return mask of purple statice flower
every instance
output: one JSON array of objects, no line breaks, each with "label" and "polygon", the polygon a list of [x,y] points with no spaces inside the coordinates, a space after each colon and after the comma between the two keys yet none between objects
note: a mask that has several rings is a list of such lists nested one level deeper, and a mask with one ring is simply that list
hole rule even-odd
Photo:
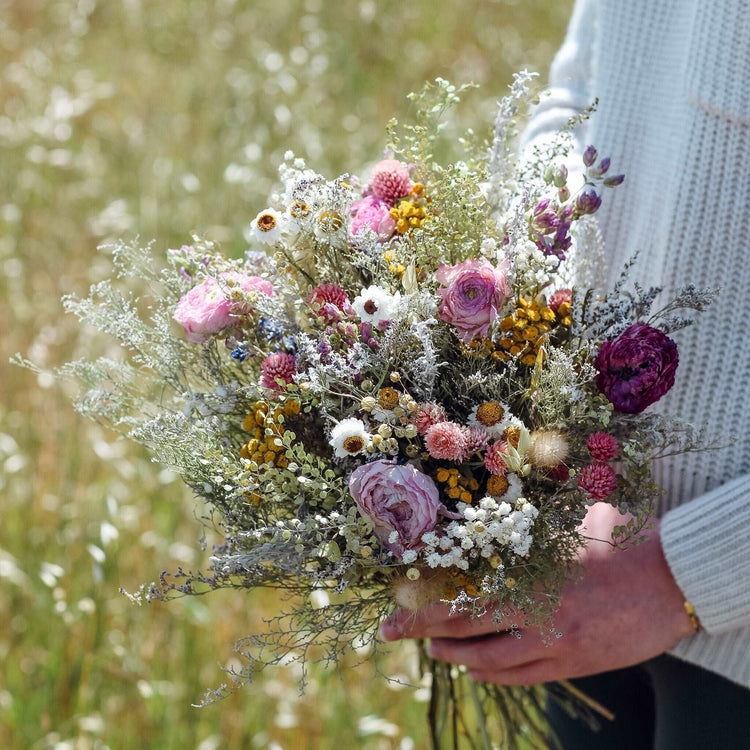
[{"label": "purple statice flower", "polygon": [[601,204],[601,197],[593,190],[587,190],[578,195],[575,202],[576,213],[580,216],[594,214],[599,208]]},{"label": "purple statice flower", "polygon": [[584,151],[582,157],[583,162],[586,167],[591,167],[596,160],[597,156],[597,150],[593,145],[589,145]]},{"label": "purple statice flower", "polygon": [[625,178],[625,174],[620,174],[607,177],[603,181],[603,185],[606,187],[615,187],[619,185],[623,182]]},{"label": "purple statice flower", "polygon": [[629,327],[614,340],[604,342],[594,362],[598,374],[595,381],[598,388],[609,400],[617,411],[625,413],[639,413],[658,400],[673,386],[678,362],[678,352],[676,344],[661,331],[646,324],[638,323]]}]

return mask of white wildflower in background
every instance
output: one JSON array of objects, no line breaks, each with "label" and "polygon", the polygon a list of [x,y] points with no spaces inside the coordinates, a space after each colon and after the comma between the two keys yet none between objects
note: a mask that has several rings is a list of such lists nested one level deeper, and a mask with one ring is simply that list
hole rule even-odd
[{"label": "white wildflower in background", "polygon": [[251,236],[257,241],[267,245],[273,245],[277,243],[281,240],[284,222],[283,215],[271,208],[267,208],[259,213],[250,224]]}]

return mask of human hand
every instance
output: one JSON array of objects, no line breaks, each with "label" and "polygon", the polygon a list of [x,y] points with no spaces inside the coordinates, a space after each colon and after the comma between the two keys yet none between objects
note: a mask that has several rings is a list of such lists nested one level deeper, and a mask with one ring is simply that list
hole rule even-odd
[{"label": "human hand", "polygon": [[639,663],[668,650],[694,630],[684,608],[684,597],[671,574],[661,548],[658,524],[648,532],[648,540],[625,550],[613,549],[609,542],[612,528],[623,520],[618,511],[605,503],[596,503],[590,510],[584,522],[585,534],[594,538],[580,553],[581,575],[570,581],[563,590],[559,608],[554,615],[554,628],[563,635],[545,643],[537,625],[521,630],[521,638],[507,631],[518,617],[503,616],[498,624],[490,614],[475,619],[466,614],[450,614],[450,608],[440,603],[431,604],[416,614],[401,608],[382,623],[381,636],[388,641],[409,638],[432,638],[429,652],[433,658],[467,667],[473,679],[500,684],[523,685],[586,676]]}]

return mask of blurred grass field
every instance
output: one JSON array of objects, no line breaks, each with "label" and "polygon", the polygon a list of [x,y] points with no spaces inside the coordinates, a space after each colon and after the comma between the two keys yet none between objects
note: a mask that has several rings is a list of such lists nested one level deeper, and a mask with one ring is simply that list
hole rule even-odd
[{"label": "blurred grass field", "polygon": [[[85,290],[110,272],[109,259],[96,246],[114,237],[154,238],[157,252],[185,243],[193,229],[221,242],[228,254],[244,251],[243,229],[264,205],[283,153],[290,148],[324,174],[358,171],[381,155],[386,120],[409,115],[405,95],[436,76],[480,84],[457,113],[464,127],[485,128],[515,69],[527,67],[545,72],[564,31],[572,0],[355,1],[279,0],[272,3],[231,0],[0,0],[0,509],[0,749],[176,748],[426,748],[423,694],[388,683],[367,663],[333,672],[313,667],[306,693],[299,695],[294,666],[267,672],[252,687],[204,710],[190,706],[224,677],[217,664],[231,661],[233,641],[258,627],[280,604],[271,597],[223,593],[137,608],[117,592],[154,579],[162,569],[205,565],[194,500],[171,473],[152,464],[143,453],[74,413],[69,400],[75,389],[7,364],[17,351],[50,368],[84,353],[95,344],[61,310],[60,295]],[[379,665],[384,674],[415,676],[413,652],[399,647]]]}]

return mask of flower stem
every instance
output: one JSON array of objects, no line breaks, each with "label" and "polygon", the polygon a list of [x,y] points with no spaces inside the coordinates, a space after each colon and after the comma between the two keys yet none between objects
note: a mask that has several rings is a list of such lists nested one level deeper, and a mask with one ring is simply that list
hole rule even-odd
[{"label": "flower stem", "polygon": [[492,746],[486,724],[486,715],[480,698],[477,684],[470,676],[466,675],[466,678],[471,696],[475,709],[477,720],[477,724],[482,744],[483,750],[492,750]]},{"label": "flower stem", "polygon": [[615,721],[615,715],[610,711],[575,686],[569,680],[558,680],[559,684],[563,687],[577,699],[609,721]]}]

